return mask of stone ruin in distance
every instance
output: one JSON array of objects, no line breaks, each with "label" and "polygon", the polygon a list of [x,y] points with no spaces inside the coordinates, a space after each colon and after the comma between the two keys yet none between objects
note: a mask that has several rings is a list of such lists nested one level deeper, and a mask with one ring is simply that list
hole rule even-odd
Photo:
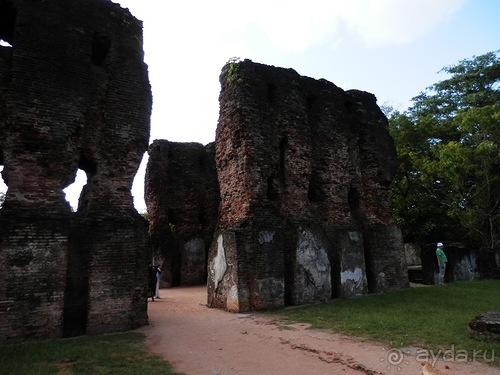
[{"label": "stone ruin in distance", "polygon": [[328,81],[303,77],[293,71],[246,61],[227,63],[221,74],[220,115],[214,144],[178,143],[161,140],[152,143],[146,177],[146,195],[153,252],[164,265],[165,281],[170,285],[188,285],[208,281],[208,305],[232,311],[246,311],[326,301],[333,298],[394,290],[409,286],[401,234],[390,212],[389,189],[395,170],[396,156],[395,147],[387,129],[387,120],[377,105],[375,95],[355,90],[344,91]]},{"label": "stone ruin in distance", "polygon": [[[395,168],[395,149],[374,96],[360,91],[344,91],[329,82],[299,76],[295,71],[257,64],[247,60],[226,64],[221,75],[220,117],[214,145],[155,141],[151,146],[145,186],[150,225],[134,210],[130,188],[149,139],[151,93],[142,47],[142,23],[118,5],[106,0],[53,0],[46,2],[23,0],[0,0],[0,37],[13,46],[0,48],[0,165],[5,166],[2,175],[8,187],[6,200],[0,212],[0,343],[121,331],[147,324],[147,267],[153,255],[164,263],[165,281],[172,285],[208,284],[208,306],[235,311],[256,310],[328,300],[334,298],[403,288],[408,285],[402,239],[389,210],[389,188]],[[87,184],[82,191],[77,212],[72,213],[62,190],[73,182],[78,168],[87,173]]]}]

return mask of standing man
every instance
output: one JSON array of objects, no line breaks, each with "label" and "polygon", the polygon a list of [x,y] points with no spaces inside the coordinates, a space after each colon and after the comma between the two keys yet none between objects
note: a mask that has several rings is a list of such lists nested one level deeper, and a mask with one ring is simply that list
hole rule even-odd
[{"label": "standing man", "polygon": [[440,285],[444,284],[444,280],[446,268],[447,258],[443,250],[444,245],[440,242],[437,243],[436,255],[438,263],[439,269],[439,283]]},{"label": "standing man", "polygon": [[159,264],[156,269],[156,281],[155,292],[155,296],[156,298],[160,298],[160,283],[162,270],[161,269]]}]

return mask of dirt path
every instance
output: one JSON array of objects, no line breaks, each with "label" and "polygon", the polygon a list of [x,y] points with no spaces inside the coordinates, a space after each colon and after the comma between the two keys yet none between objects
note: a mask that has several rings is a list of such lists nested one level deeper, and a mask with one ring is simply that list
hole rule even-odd
[{"label": "dirt path", "polygon": [[[421,368],[418,361],[427,354],[416,348],[408,348],[401,350],[391,350],[379,345],[324,331],[312,330],[302,324],[284,326],[270,318],[257,314],[235,314],[206,307],[206,287],[184,287],[162,290],[162,298],[148,304],[150,325],[141,329],[147,336],[147,344],[152,352],[161,356],[173,365],[176,370],[187,375],[256,375],[286,375],[305,374],[309,375],[340,374],[350,375],[369,374],[417,374]],[[452,361],[438,361],[436,367],[443,370],[447,367],[446,373],[456,375],[476,374],[487,375],[500,375],[500,369],[489,367],[478,362],[464,362],[457,354],[458,360]]]}]

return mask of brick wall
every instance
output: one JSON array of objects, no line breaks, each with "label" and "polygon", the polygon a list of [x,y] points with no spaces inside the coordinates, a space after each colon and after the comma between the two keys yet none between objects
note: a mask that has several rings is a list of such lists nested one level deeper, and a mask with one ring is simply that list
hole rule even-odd
[{"label": "brick wall", "polygon": [[321,301],[335,296],[361,294],[369,291],[384,291],[408,286],[402,239],[390,213],[389,188],[394,172],[396,155],[393,142],[386,128],[387,120],[376,104],[376,98],[371,94],[355,90],[346,92],[329,82],[300,76],[294,70],[273,67],[246,61],[226,64],[221,75],[220,115],[216,135],[216,159],[221,199],[219,222],[209,256],[208,302],[210,306],[239,311]]},{"label": "brick wall", "polygon": [[[0,342],[22,339],[27,337],[42,338],[124,330],[146,323],[147,249],[147,224],[134,209],[130,189],[137,169],[148,144],[151,106],[151,93],[142,47],[142,23],[118,5],[106,0],[53,0],[49,2],[6,0],[0,6],[8,20],[0,29],[0,37],[11,42],[12,47],[0,49],[0,151],[3,177],[8,187],[6,200],[0,214]],[[87,183],[82,192],[77,213],[72,213],[62,190],[73,182],[78,167],[87,173]]]},{"label": "brick wall", "polygon": [[155,140],[149,148],[149,159],[146,172],[145,195],[150,224],[149,231],[154,254],[157,262],[162,265],[162,286],[195,285],[207,283],[206,262],[208,250],[212,240],[218,216],[219,193],[214,154],[214,144],[204,145],[197,143],[183,143]]}]

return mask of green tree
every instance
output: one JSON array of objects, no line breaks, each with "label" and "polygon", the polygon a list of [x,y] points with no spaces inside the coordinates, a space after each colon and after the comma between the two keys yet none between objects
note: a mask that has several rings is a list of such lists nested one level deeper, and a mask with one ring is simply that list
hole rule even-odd
[{"label": "green tree", "polygon": [[413,106],[405,112],[392,111],[389,115],[390,131],[395,140],[400,164],[393,191],[393,205],[396,216],[407,239],[433,241],[444,239],[467,242],[484,249],[494,249],[500,247],[500,68],[499,51],[461,61],[456,65],[442,68],[449,78],[435,84],[413,99]]}]

